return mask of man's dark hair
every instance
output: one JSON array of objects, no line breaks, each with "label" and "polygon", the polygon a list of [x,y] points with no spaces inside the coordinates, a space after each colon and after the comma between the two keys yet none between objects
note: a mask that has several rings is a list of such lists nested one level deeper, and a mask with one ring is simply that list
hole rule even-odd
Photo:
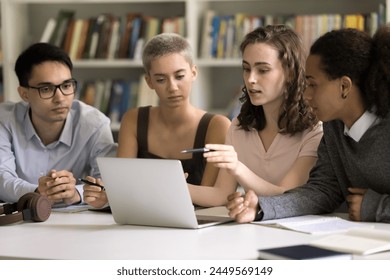
[{"label": "man's dark hair", "polygon": [[29,47],[21,53],[16,61],[15,67],[15,71],[19,81],[19,86],[28,86],[28,82],[31,77],[32,70],[34,66],[41,64],[47,61],[59,62],[65,65],[72,71],[73,67],[72,61],[66,52],[62,49],[54,45],[47,43],[35,43]]}]

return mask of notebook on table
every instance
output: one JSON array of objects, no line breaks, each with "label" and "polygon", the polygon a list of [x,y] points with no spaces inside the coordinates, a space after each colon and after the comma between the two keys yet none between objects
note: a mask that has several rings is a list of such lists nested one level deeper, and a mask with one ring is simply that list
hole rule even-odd
[{"label": "notebook on table", "polygon": [[264,249],[259,250],[259,255],[258,259],[267,260],[324,260],[324,259],[328,260],[353,259],[351,254],[318,247],[307,244],[300,244],[296,245],[289,246],[272,248]]},{"label": "notebook on table", "polygon": [[182,166],[180,160],[166,159],[115,158],[113,157],[98,157],[97,161],[105,187],[109,203],[115,222],[119,224],[124,224],[167,227],[184,228],[196,229],[228,222],[233,220],[231,218],[218,215],[207,215],[203,212],[201,217],[197,218],[191,199]]}]

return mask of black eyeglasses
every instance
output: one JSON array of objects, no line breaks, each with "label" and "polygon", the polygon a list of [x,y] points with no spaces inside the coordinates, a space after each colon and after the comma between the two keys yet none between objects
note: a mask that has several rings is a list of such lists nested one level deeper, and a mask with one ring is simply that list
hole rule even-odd
[{"label": "black eyeglasses", "polygon": [[38,91],[40,98],[45,99],[49,99],[53,97],[54,96],[57,89],[60,89],[61,93],[66,96],[71,95],[75,93],[77,88],[77,82],[74,78],[69,80],[64,82],[64,83],[57,85],[49,84],[38,87],[28,86],[26,87],[30,88],[35,89]]}]

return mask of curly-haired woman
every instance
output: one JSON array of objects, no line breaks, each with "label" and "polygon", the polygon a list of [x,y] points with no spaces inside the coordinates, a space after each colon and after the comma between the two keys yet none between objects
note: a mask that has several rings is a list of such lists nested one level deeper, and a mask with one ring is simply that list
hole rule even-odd
[{"label": "curly-haired woman", "polygon": [[194,204],[205,206],[212,206],[223,205],[227,203],[227,196],[236,190],[237,186],[242,186],[244,190],[251,189],[255,191],[257,195],[275,195],[303,184],[307,181],[310,171],[317,159],[317,150],[322,134],[322,127],[304,99],[304,92],[306,87],[305,68],[306,53],[302,45],[302,41],[295,31],[283,25],[275,25],[258,28],[246,35],[241,44],[243,79],[245,84],[241,99],[243,103],[240,113],[237,118],[233,120],[226,137],[226,144],[209,144],[205,146],[212,151],[203,154],[208,163],[212,163],[221,169],[213,187],[189,185],[191,196]]}]

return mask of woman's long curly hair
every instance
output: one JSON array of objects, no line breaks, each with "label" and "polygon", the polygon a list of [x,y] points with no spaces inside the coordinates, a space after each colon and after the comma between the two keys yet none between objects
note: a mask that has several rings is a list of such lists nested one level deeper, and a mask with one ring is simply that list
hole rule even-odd
[{"label": "woman's long curly hair", "polygon": [[[278,121],[278,125],[280,129],[280,133],[293,135],[298,132],[301,132],[307,129],[311,129],[319,122],[303,96],[306,86],[305,68],[306,53],[301,38],[296,32],[284,25],[270,25],[257,28],[246,35],[240,46],[240,51],[243,54],[246,47],[250,44],[264,43],[272,47],[277,50],[286,76],[284,95],[284,101],[280,109],[280,113]],[[237,118],[239,122],[239,126],[247,131],[253,128],[260,131],[266,126],[266,121],[264,113],[263,106],[254,106],[251,102],[245,85],[242,90],[243,94],[240,98],[242,105],[241,110]]]}]

